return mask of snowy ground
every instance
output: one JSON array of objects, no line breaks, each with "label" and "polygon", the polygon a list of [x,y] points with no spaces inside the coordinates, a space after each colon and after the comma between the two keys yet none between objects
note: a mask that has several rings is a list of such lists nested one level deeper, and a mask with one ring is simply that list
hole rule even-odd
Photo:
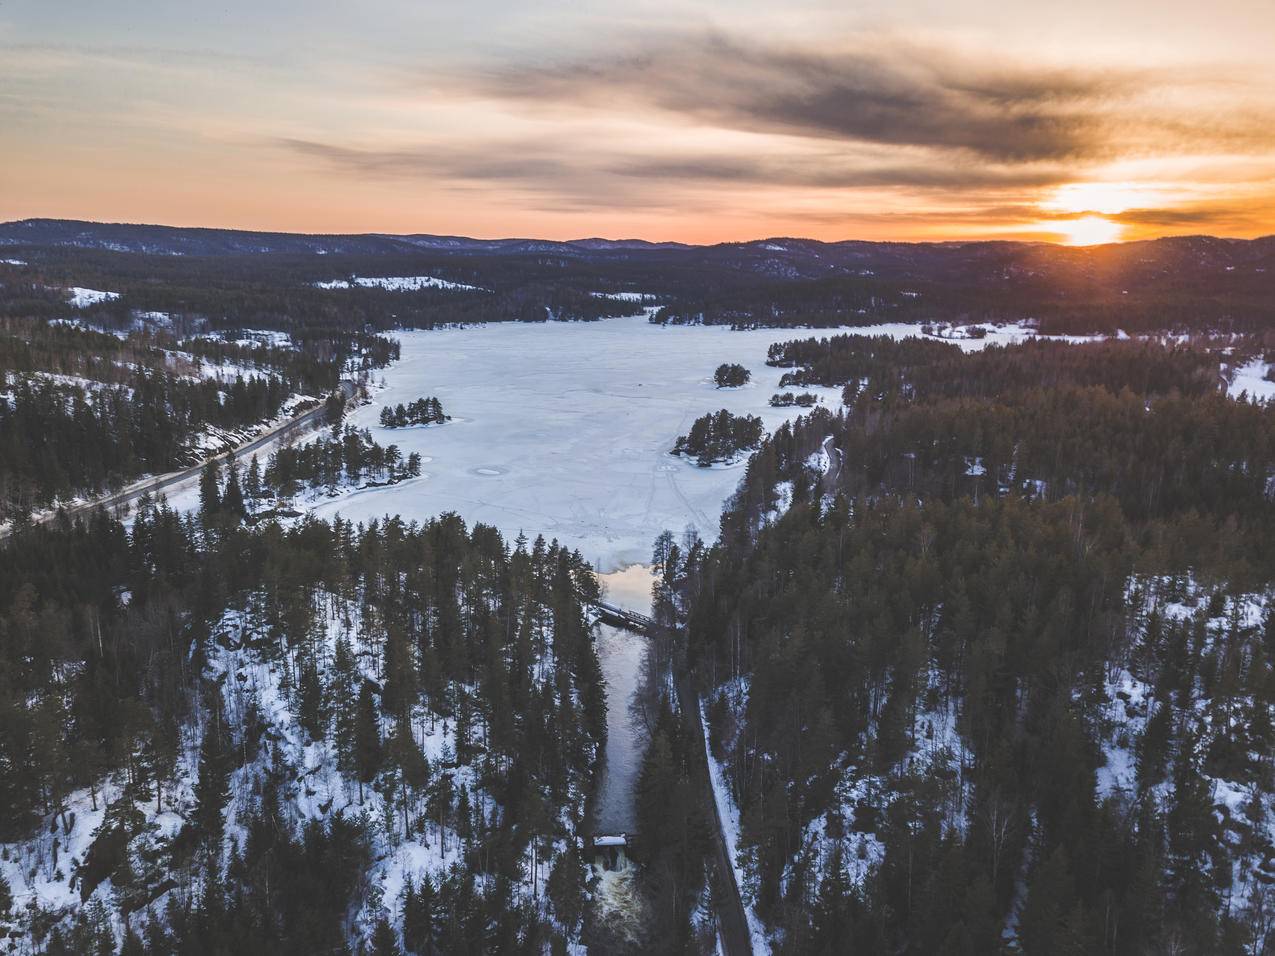
[{"label": "snowy ground", "polygon": [[[740,831],[740,815],[728,785],[725,769],[713,754],[708,734],[709,719],[701,703],[701,724],[704,730],[704,743],[714,798],[735,877],[736,885],[742,892],[747,885],[744,871],[739,859]],[[771,945],[763,924],[757,915],[751,901],[746,900],[744,907],[754,955],[771,953]]]},{"label": "snowy ground", "polygon": [[1259,357],[1236,369],[1235,375],[1228,389],[1228,393],[1234,398],[1246,393],[1249,398],[1265,402],[1275,395],[1275,383],[1265,378],[1268,368],[1267,364]]},{"label": "snowy ground", "polygon": [[[495,525],[511,539],[521,530],[559,538],[607,572],[648,560],[652,541],[663,530],[694,526],[706,540],[716,538],[722,504],[735,489],[745,465],[705,470],[669,454],[674,442],[702,414],[722,408],[760,416],[768,431],[804,411],[767,405],[784,371],[764,365],[770,343],[815,335],[810,329],[768,329],[737,332],[720,327],[654,326],[639,316],[591,323],[499,324],[398,334],[403,358],[380,374],[386,384],[372,403],[349,416],[354,424],[371,428],[377,441],[428,457],[425,481],[356,493],[314,509],[318,515],[365,521],[391,513],[418,520],[452,509],[468,521]],[[425,430],[385,430],[376,423],[382,407],[437,395],[454,420],[445,427]],[[739,362],[753,373],[750,385],[737,389],[715,389],[710,378],[722,362]],[[1010,327],[959,345],[972,349],[1025,337],[1022,329]],[[851,329],[860,334],[917,335],[919,326],[898,324]],[[831,408],[840,405],[840,389],[815,389]]]},{"label": "snowy ground", "polygon": [[106,291],[102,291],[81,287],[73,287],[68,290],[68,300],[70,305],[76,308],[84,308],[94,304],[119,298],[121,293]]},{"label": "snowy ground", "polygon": [[388,291],[405,292],[419,291],[423,289],[434,289],[464,291],[488,291],[478,287],[429,276],[412,276],[408,277],[355,277],[352,281],[341,279],[316,282],[315,286],[322,289],[348,289],[354,286],[368,288],[380,288]]}]

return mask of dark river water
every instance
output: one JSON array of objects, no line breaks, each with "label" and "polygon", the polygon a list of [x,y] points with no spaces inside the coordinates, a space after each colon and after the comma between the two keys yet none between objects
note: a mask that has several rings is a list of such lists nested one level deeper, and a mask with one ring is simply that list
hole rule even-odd
[{"label": "dark river water", "polygon": [[[595,825],[597,833],[616,834],[631,832],[635,826],[634,794],[646,742],[642,725],[632,707],[635,695],[641,685],[648,646],[645,636],[604,625],[599,630],[597,650],[607,690],[608,708],[605,772],[595,808]],[[644,614],[650,614],[652,574],[647,566],[636,565],[622,571],[600,576],[608,602]]]}]

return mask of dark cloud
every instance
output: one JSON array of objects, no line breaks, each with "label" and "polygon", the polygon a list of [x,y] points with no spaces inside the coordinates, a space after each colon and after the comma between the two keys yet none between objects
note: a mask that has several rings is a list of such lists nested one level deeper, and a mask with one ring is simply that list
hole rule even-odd
[{"label": "dark cloud", "polygon": [[541,105],[573,104],[623,110],[640,104],[731,129],[960,152],[999,163],[1024,163],[1097,157],[1107,152],[1111,130],[1107,105],[1140,89],[1145,79],[1135,72],[1060,70],[1031,66],[990,68],[979,60],[883,40],[839,52],[765,46],[712,33],[647,39],[634,54],[508,66],[467,78],[478,93],[495,98]]},{"label": "dark cloud", "polygon": [[1270,232],[1270,223],[1275,222],[1275,204],[1266,198],[1248,202],[1198,202],[1175,207],[1153,207],[1129,209],[1111,217],[1125,224],[1149,229],[1177,231],[1187,229],[1209,231],[1228,230]]},{"label": "dark cloud", "polygon": [[1040,188],[1067,182],[1069,171],[1061,165],[1020,166],[984,163],[925,164],[920,162],[880,163],[847,158],[693,154],[652,156],[616,154],[601,150],[562,150],[559,145],[538,140],[491,143],[442,144],[406,149],[359,149],[307,140],[283,139],[276,143],[286,149],[361,176],[396,178],[432,177],[478,183],[499,182],[578,195],[596,192],[603,205],[626,196],[632,205],[638,192],[648,187],[654,197],[662,186],[779,186],[811,189],[900,188],[955,191]]},{"label": "dark cloud", "polygon": [[559,160],[532,155],[506,144],[496,145],[485,143],[457,149],[439,144],[406,148],[355,148],[302,139],[284,138],[276,142],[290,151],[316,159],[347,171],[369,176],[408,177],[435,175],[458,179],[537,182],[568,176],[576,169]]},{"label": "dark cloud", "polygon": [[1124,223],[1135,225],[1173,227],[1190,226],[1249,217],[1253,210],[1249,207],[1238,206],[1231,204],[1210,204],[1208,205],[1195,205],[1172,208],[1139,208],[1126,210],[1113,217]]},{"label": "dark cloud", "polygon": [[538,141],[475,141],[458,144],[445,142],[406,148],[356,148],[308,140],[282,138],[274,141],[273,145],[361,178],[427,180],[446,188],[461,191],[487,189],[497,186],[520,192],[536,208],[555,211],[593,212],[624,208],[676,208],[669,198],[639,181],[625,184],[623,178],[598,166],[593,156],[582,150],[566,150]]},{"label": "dark cloud", "polygon": [[753,184],[832,189],[878,187],[904,187],[922,189],[962,190],[996,188],[1037,188],[1060,184],[1069,180],[1069,172],[1059,165],[1015,166],[968,163],[925,164],[920,162],[889,164],[842,161],[830,158],[802,160],[792,158],[720,157],[687,156],[654,159],[634,157],[609,165],[608,169],[628,177],[697,182]]}]

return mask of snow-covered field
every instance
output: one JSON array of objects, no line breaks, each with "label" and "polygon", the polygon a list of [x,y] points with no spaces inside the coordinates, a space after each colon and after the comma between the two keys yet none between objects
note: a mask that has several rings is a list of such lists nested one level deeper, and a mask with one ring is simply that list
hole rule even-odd
[{"label": "snow-covered field", "polygon": [[1235,375],[1228,388],[1228,394],[1237,398],[1242,394],[1247,395],[1248,398],[1265,402],[1275,396],[1275,383],[1265,378],[1268,368],[1267,364],[1259,357],[1236,369]]},{"label": "snow-covered field", "polygon": [[408,276],[406,277],[355,277],[351,280],[341,279],[317,282],[313,284],[318,288],[330,290],[339,289],[348,289],[354,286],[368,288],[380,288],[388,291],[405,292],[419,291],[423,289],[435,289],[459,291],[488,291],[475,286],[464,284],[429,276]]},{"label": "snow-covered field", "polygon": [[[705,470],[669,454],[675,440],[701,415],[722,408],[760,416],[768,431],[803,412],[798,408],[771,408],[768,403],[784,371],[764,365],[770,343],[817,334],[809,330],[768,329],[739,332],[720,327],[652,325],[640,316],[589,323],[502,324],[401,333],[402,359],[381,373],[385,384],[372,403],[349,416],[355,425],[371,428],[377,441],[423,455],[426,479],[401,486],[365,490],[314,508],[317,515],[366,521],[389,514],[419,519],[454,510],[469,522],[493,524],[512,539],[519,531],[559,538],[607,572],[648,560],[655,535],[693,525],[706,540],[716,538],[722,504],[735,489],[745,465]],[[410,401],[436,395],[454,421],[438,429],[382,430],[377,423],[381,407]],[[710,377],[722,362],[742,363],[753,375],[748,387],[717,390]],[[1022,328],[1007,328],[959,345],[970,350],[1025,337]],[[919,326],[896,324],[852,329],[861,334],[916,335]],[[840,404],[840,389],[815,389],[831,408]]]},{"label": "snow-covered field", "polygon": [[68,290],[68,303],[75,308],[84,308],[94,304],[119,298],[120,294],[116,292],[103,291],[80,287],[73,287]]}]

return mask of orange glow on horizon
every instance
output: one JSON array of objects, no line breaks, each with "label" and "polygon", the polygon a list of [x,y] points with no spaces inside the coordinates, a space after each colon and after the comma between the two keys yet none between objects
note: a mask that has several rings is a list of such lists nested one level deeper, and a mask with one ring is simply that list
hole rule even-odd
[{"label": "orange glow on horizon", "polygon": [[1121,241],[1124,233],[1124,226],[1120,223],[1099,215],[1086,215],[1075,219],[1055,221],[1049,224],[1054,231],[1061,234],[1065,245],[1082,246],[1112,243]]}]

